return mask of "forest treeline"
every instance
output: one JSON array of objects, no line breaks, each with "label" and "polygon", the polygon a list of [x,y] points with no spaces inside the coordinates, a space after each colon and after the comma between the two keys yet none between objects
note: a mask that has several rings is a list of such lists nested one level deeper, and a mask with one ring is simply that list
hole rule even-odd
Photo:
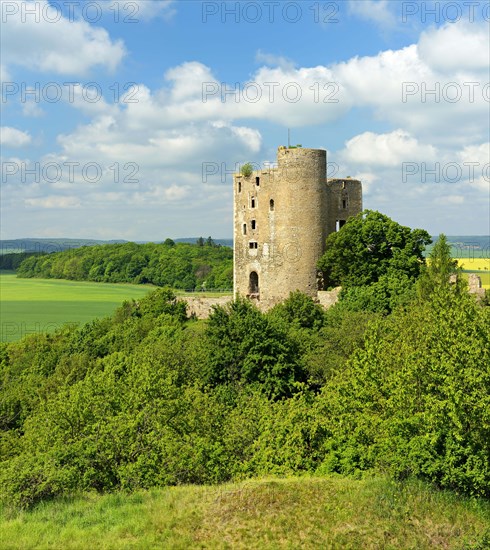
[{"label": "forest treeline", "polygon": [[[139,301],[126,302],[110,317],[96,320],[80,328],[66,327],[53,334],[40,334],[0,346],[0,491],[4,504],[22,509],[57,496],[95,490],[100,492],[192,483],[218,483],[263,475],[322,474],[360,475],[381,472],[397,480],[415,476],[440,487],[479,497],[490,498],[490,308],[477,302],[458,273],[444,237],[435,244],[429,264],[399,260],[408,251],[394,234],[386,247],[379,238],[370,250],[384,257],[377,271],[357,265],[358,276],[333,269],[341,257],[333,253],[322,263],[327,277],[336,272],[345,279],[346,291],[338,304],[326,311],[299,291],[265,314],[241,298],[224,307],[216,307],[208,322],[187,317],[186,306],[167,289],[158,289]],[[383,216],[368,213],[356,221],[363,239],[371,239],[389,226]],[[392,284],[398,269],[406,274],[400,287]],[[370,237],[361,231],[367,219],[371,226]],[[405,236],[421,236],[402,229]]]},{"label": "forest treeline", "polygon": [[10,270],[16,271],[22,263],[28,258],[39,255],[39,252],[21,252],[17,253],[12,253],[0,254],[0,270]]},{"label": "forest treeline", "polygon": [[231,289],[233,285],[233,252],[231,248],[215,244],[211,238],[205,239],[200,238],[196,244],[176,243],[170,239],[160,244],[153,243],[139,244],[134,243],[112,244],[82,247],[49,254],[37,254],[24,259],[17,267],[17,276],[22,277],[32,277],[95,281],[96,282],[150,284],[188,290],[201,289]]}]

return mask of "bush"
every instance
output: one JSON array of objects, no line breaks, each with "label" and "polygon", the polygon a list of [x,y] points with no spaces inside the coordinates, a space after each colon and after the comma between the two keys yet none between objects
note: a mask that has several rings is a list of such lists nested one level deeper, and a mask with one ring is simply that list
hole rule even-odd
[{"label": "bush", "polygon": [[253,171],[253,167],[251,163],[245,163],[241,168],[241,174],[245,177],[249,177],[252,175]]},{"label": "bush", "polygon": [[286,327],[263,314],[247,300],[241,298],[225,307],[216,307],[213,313],[210,317],[206,333],[208,345],[208,359],[204,374],[205,381],[213,385],[225,383],[242,384],[251,384],[258,383],[266,395],[276,398],[292,395],[296,391],[298,382],[306,382],[306,375],[298,360],[298,353],[294,343],[288,336]]},{"label": "bush", "polygon": [[487,308],[479,307],[469,294],[459,294],[448,290],[444,300],[434,299],[421,305],[414,305],[373,326],[368,332],[364,348],[356,352],[340,379],[330,379],[321,398],[329,412],[333,437],[328,443],[328,461],[334,470],[347,473],[372,467],[391,472],[394,477],[420,476],[440,486],[484,497],[490,496],[490,344],[490,314]]}]

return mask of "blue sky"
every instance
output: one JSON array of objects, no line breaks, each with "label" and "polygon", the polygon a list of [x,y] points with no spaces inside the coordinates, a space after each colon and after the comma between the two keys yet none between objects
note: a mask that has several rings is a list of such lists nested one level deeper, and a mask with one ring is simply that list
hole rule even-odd
[{"label": "blue sky", "polygon": [[405,225],[424,228],[433,234],[465,235],[490,233],[490,13],[489,2],[396,2],[368,0],[333,2],[210,2],[141,0],[95,1],[0,0],[2,32],[1,54],[2,102],[1,132],[2,192],[2,238],[51,237],[145,240],[204,235],[219,238],[232,236],[232,188],[230,172],[247,161],[262,166],[275,161],[277,146],[287,143],[287,129],[291,128],[292,144],[328,149],[329,176],[354,176],[363,181],[365,207],[383,212]]}]

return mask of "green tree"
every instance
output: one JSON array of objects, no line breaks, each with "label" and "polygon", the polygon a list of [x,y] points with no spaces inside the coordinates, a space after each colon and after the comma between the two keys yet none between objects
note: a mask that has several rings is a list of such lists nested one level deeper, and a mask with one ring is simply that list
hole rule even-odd
[{"label": "green tree", "polygon": [[394,311],[397,307],[406,305],[415,299],[416,294],[414,281],[408,277],[405,273],[392,270],[387,274],[380,277],[378,281],[369,285],[349,287],[342,290],[338,307],[352,311],[369,311],[374,313],[389,314]]},{"label": "green tree", "polygon": [[[377,319],[377,315],[368,311],[351,311],[342,307],[338,304],[325,311],[324,324],[317,333],[310,332],[310,341],[304,350],[302,360],[309,374],[309,383],[317,387],[322,387],[329,379],[343,377],[347,362],[357,350],[362,349],[366,331],[370,323]],[[303,334],[302,341],[308,342]]]},{"label": "green tree", "polygon": [[429,234],[424,230],[405,227],[392,220],[387,216],[375,211],[366,210],[356,216],[349,219],[345,225],[337,232],[329,235],[326,241],[326,251],[318,263],[319,270],[323,273],[325,287],[343,286],[343,287],[368,285],[374,283],[389,272],[405,273],[411,279],[417,278],[424,263],[423,253],[425,246],[431,242]]},{"label": "green tree", "polygon": [[177,243],[168,239],[162,244],[151,243],[143,244],[129,243],[86,247],[40,256],[23,257],[17,273],[21,277],[67,278],[75,280],[90,280],[104,282],[121,282],[150,283],[160,286],[171,286],[175,288],[192,289],[206,280],[208,288],[232,288],[232,262],[233,252],[231,248],[219,246],[209,237],[206,241],[201,238],[197,244]]},{"label": "green tree", "polygon": [[[436,292],[445,293],[453,283],[455,289],[460,290],[463,285],[461,277],[461,269],[458,268],[457,261],[451,257],[451,247],[445,235],[441,233],[429,256],[429,260],[427,264],[424,268],[417,284],[418,297],[423,300],[427,299]],[[451,282],[452,276],[455,279]]]},{"label": "green tree", "polygon": [[296,390],[297,382],[306,382],[306,374],[298,361],[298,351],[294,342],[288,336],[286,324],[267,317],[245,299],[239,299],[225,307],[216,307],[210,318],[206,332],[209,352],[209,358],[203,374],[206,381],[213,385],[230,383],[235,384],[248,384],[259,383],[263,392],[270,397],[278,398],[290,395]]},{"label": "green tree", "polygon": [[314,302],[312,298],[298,291],[291,292],[289,297],[283,302],[275,306],[268,314],[272,317],[277,317],[284,320],[289,324],[299,327],[311,329],[318,329],[323,325],[324,319],[324,312],[322,307]]},{"label": "green tree", "polygon": [[443,300],[434,292],[426,302],[414,302],[405,310],[400,310],[370,326],[362,349],[358,350],[349,361],[341,376],[332,377],[324,388],[321,399],[332,436],[326,443],[328,467],[343,474],[372,468],[391,473],[393,477],[402,478],[413,475],[424,478],[442,487],[485,497],[490,496],[490,368],[490,334],[488,330],[490,315],[488,308],[481,307],[467,292],[448,292]]}]

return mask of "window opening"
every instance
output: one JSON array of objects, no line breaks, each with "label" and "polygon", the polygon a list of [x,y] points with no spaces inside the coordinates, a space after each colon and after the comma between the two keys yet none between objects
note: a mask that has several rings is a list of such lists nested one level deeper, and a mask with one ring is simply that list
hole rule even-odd
[{"label": "window opening", "polygon": [[252,294],[258,294],[259,292],[259,279],[258,274],[254,271],[250,273],[249,282],[249,293]]}]

